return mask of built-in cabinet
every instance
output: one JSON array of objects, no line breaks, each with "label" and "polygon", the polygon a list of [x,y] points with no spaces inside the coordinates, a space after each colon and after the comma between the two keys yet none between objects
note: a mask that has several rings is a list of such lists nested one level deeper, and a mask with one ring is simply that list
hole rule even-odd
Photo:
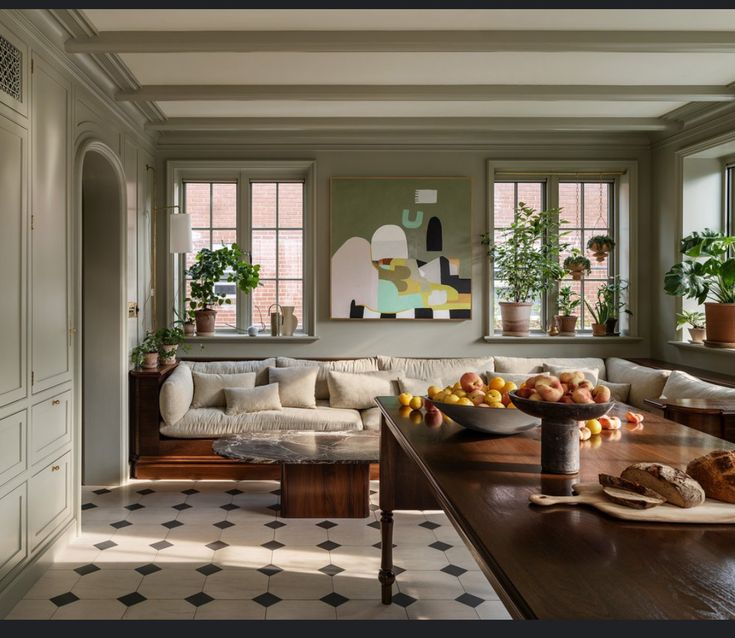
[{"label": "built-in cabinet", "polygon": [[24,482],[19,485],[4,488],[0,486],[0,581],[27,557],[26,513],[26,483]]},{"label": "built-in cabinet", "polygon": [[32,552],[38,548],[50,535],[71,518],[72,514],[72,479],[71,452],[67,452],[61,456],[54,459],[36,471],[28,481],[29,504],[28,509],[29,540]]}]

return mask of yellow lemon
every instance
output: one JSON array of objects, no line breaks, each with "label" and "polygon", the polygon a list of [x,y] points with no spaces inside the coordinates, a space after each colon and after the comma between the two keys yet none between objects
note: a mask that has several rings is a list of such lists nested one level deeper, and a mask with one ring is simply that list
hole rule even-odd
[{"label": "yellow lemon", "polygon": [[506,384],[505,380],[501,377],[495,377],[489,382],[488,387],[489,389],[494,390],[501,391]]},{"label": "yellow lemon", "polygon": [[430,398],[433,398],[443,390],[439,387],[435,385],[431,385],[427,390],[427,393]]},{"label": "yellow lemon", "polygon": [[486,401],[489,405],[494,402],[500,403],[502,400],[502,396],[500,392],[496,389],[490,389],[486,396]]},{"label": "yellow lemon", "polygon": [[398,398],[399,402],[402,406],[408,406],[413,398],[413,395],[409,393],[405,392],[400,394]]},{"label": "yellow lemon", "polygon": [[457,404],[457,405],[468,406],[474,406],[474,405],[471,400],[466,397],[462,397],[458,399]]},{"label": "yellow lemon", "polygon": [[596,419],[590,419],[585,422],[585,426],[589,429],[592,435],[600,434],[602,430],[602,424]]},{"label": "yellow lemon", "polygon": [[502,392],[500,393],[508,393],[519,388],[517,386],[513,381],[508,381],[500,391]]},{"label": "yellow lemon", "polygon": [[454,404],[458,403],[460,399],[457,395],[452,393],[452,394],[447,395],[445,398],[445,402],[450,404]]},{"label": "yellow lemon", "polygon": [[510,401],[506,407],[506,408],[511,409],[517,409],[515,405],[511,402]]},{"label": "yellow lemon", "polygon": [[423,401],[422,397],[418,396],[413,396],[409,404],[410,407],[415,410],[420,410],[423,406]]},{"label": "yellow lemon", "polygon": [[454,392],[453,393],[460,398],[466,397],[467,395],[467,393],[463,390],[459,389],[461,390],[454,390]]},{"label": "yellow lemon", "polygon": [[461,383],[457,382],[452,386],[452,390],[455,392],[462,389]]},{"label": "yellow lemon", "polygon": [[402,406],[399,410],[399,414],[402,418],[406,418],[411,414],[412,410],[409,406]]},{"label": "yellow lemon", "polygon": [[505,406],[500,402],[494,402],[489,404],[489,406],[492,408],[505,408]]}]

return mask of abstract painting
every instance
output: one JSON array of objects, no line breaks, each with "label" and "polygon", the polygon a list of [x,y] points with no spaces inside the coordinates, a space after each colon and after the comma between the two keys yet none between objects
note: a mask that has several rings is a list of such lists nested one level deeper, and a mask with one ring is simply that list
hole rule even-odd
[{"label": "abstract painting", "polygon": [[438,178],[355,178],[340,177],[331,179],[331,319],[471,319],[471,183],[469,178],[456,177]]}]

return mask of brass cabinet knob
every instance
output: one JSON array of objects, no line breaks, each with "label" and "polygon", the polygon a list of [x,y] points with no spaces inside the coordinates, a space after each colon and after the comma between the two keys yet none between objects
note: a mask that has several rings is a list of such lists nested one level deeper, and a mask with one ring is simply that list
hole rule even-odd
[{"label": "brass cabinet knob", "polygon": [[59,465],[55,465],[51,467],[51,471],[54,472],[61,470]]},{"label": "brass cabinet knob", "polygon": [[51,403],[53,406],[60,405],[61,401],[60,399],[54,399]]}]

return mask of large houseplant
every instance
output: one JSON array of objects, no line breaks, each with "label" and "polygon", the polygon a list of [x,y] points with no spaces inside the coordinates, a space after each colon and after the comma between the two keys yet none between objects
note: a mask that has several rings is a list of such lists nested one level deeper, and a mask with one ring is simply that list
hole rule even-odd
[{"label": "large houseplant", "polygon": [[558,293],[557,302],[558,310],[559,314],[555,317],[559,331],[559,336],[575,336],[578,317],[572,313],[582,303],[579,295],[568,285],[560,288]]},{"label": "large houseplant", "polygon": [[735,236],[725,234],[721,232],[706,229],[700,233],[695,231],[681,240],[680,250],[684,257],[683,261],[674,265],[666,274],[664,280],[664,289],[667,294],[695,299],[705,306],[707,333],[706,345],[721,346],[727,344],[735,344]]},{"label": "large houseplant", "polygon": [[244,253],[236,243],[229,247],[225,246],[215,250],[204,248],[197,253],[195,263],[188,269],[187,274],[191,279],[191,292],[187,299],[189,310],[195,313],[196,329],[198,335],[211,335],[215,332],[216,306],[231,303],[226,295],[218,293],[215,288],[216,284],[222,281],[233,283],[244,293],[250,293],[259,283],[259,265],[253,265],[244,259]]},{"label": "large houseplant", "polygon": [[486,246],[495,271],[495,279],[504,283],[499,290],[501,312],[503,335],[514,336],[528,336],[532,301],[562,277],[565,272],[559,261],[560,252],[566,249],[568,245],[560,243],[559,219],[560,209],[556,208],[538,212],[523,202],[519,202],[514,221],[502,233],[499,241],[493,242],[488,234],[483,234],[482,241]]}]

